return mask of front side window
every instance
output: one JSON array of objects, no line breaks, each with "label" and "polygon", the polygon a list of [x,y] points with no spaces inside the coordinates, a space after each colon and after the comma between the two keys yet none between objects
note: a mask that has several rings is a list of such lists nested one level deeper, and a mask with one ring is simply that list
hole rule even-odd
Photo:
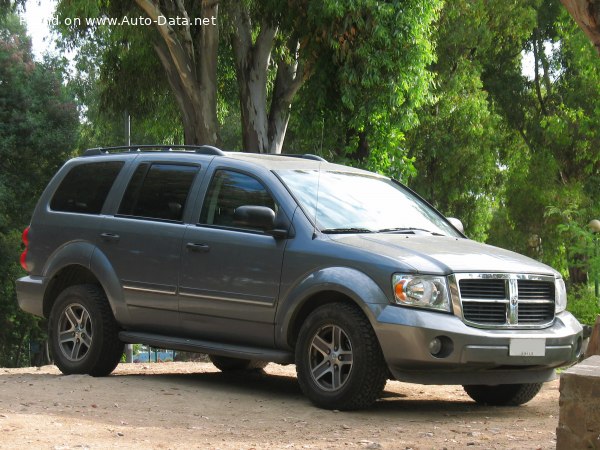
[{"label": "front side window", "polygon": [[151,163],[143,163],[138,166],[130,181],[118,211],[119,215],[148,219],[176,221],[181,221],[183,217],[183,211],[194,179],[200,167],[193,165],[186,165]]},{"label": "front side window", "polygon": [[262,206],[270,208],[274,211],[277,211],[275,202],[261,182],[250,176],[237,172],[225,170],[218,170],[212,180],[207,193],[201,213],[200,220],[201,224],[240,228],[239,224],[235,222],[234,214],[236,209],[241,206]]},{"label": "front side window", "polygon": [[419,230],[436,234],[458,237],[459,235],[435,210],[420,199],[391,180],[374,174],[351,172],[307,170],[288,170],[277,173],[317,227],[325,233],[380,232],[413,232]]},{"label": "front side window", "polygon": [[89,214],[100,214],[107,196],[116,178],[124,164],[124,161],[109,161],[105,162],[97,162],[78,165],[72,168],[61,182],[50,203],[50,208],[55,211]]}]

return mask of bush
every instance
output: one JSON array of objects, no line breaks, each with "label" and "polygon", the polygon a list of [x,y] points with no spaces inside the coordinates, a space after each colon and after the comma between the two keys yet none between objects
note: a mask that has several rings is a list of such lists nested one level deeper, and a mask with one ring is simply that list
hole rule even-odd
[{"label": "bush", "polygon": [[572,286],[569,292],[567,310],[569,311],[583,324],[593,325],[595,322],[598,315],[600,315],[600,307],[599,300],[595,295],[593,287],[586,285]]}]

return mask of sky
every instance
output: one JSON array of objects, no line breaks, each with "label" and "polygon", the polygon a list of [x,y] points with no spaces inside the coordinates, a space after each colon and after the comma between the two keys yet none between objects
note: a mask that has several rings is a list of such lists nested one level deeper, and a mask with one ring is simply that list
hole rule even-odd
[{"label": "sky", "polygon": [[56,48],[47,22],[53,18],[56,0],[27,0],[25,12],[20,15],[26,20],[28,33],[32,39],[32,50],[36,59],[42,60],[43,55],[46,51],[56,52]]}]

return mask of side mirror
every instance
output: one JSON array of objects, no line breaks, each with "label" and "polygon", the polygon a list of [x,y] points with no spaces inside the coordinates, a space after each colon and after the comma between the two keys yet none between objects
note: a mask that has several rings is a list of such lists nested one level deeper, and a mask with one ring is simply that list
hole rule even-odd
[{"label": "side mirror", "polygon": [[457,230],[464,234],[464,227],[462,223],[459,219],[452,217],[448,217],[447,219],[450,224],[454,226]]},{"label": "side mirror", "polygon": [[264,231],[268,231],[273,229],[275,224],[275,213],[272,209],[263,206],[246,205],[236,208],[234,212],[233,223],[234,227],[254,229]]}]

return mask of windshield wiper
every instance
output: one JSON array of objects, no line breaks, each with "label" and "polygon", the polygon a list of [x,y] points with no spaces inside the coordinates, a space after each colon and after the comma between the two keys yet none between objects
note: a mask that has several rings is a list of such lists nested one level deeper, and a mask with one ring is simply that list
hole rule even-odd
[{"label": "windshield wiper", "polygon": [[369,229],[363,228],[347,227],[349,228],[333,228],[322,230],[323,233],[328,234],[334,234],[355,233],[373,233],[374,231]]},{"label": "windshield wiper", "polygon": [[433,235],[439,236],[443,236],[445,235],[437,232],[434,232],[426,229],[414,227],[397,227],[395,228],[386,228],[378,230],[377,232],[382,233],[409,233],[416,234],[413,232],[417,231],[421,231],[432,234]]}]

